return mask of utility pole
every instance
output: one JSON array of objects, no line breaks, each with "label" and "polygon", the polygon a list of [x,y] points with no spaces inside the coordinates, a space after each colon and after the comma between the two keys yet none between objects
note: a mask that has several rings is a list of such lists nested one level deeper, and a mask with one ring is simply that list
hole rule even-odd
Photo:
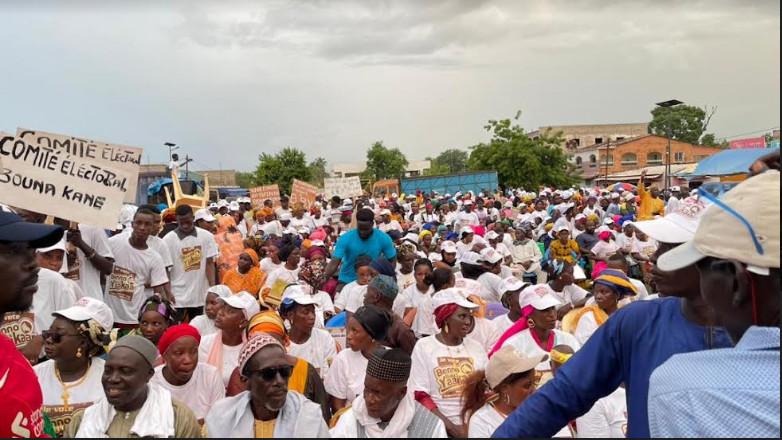
[{"label": "utility pole", "polygon": [[186,155],[184,164],[186,169],[186,179],[189,179],[189,163],[194,160],[191,158],[189,158],[189,155]]}]

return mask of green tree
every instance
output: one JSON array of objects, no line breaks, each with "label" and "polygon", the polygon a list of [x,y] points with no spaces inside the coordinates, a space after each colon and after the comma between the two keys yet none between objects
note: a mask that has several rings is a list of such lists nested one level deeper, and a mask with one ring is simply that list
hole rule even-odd
[{"label": "green tree", "polygon": [[287,147],[275,155],[263,153],[259,156],[259,164],[255,172],[255,183],[258,185],[278,184],[282,194],[290,194],[294,178],[305,181],[310,181],[311,171],[307,164],[305,153],[295,148]]},{"label": "green tree", "polygon": [[437,160],[430,158],[432,157],[428,157],[424,160],[429,160],[431,164],[430,168],[424,171],[424,175],[428,176],[432,176],[448,174],[450,173],[450,167],[445,164],[440,164],[435,161]]},{"label": "green tree", "polygon": [[703,135],[700,141],[700,145],[707,146],[716,147],[725,149],[729,148],[729,142],[723,139],[721,142],[718,141],[713,133],[707,133]]},{"label": "green tree", "polygon": [[326,159],[322,157],[319,157],[314,160],[308,165],[310,172],[310,177],[309,182],[318,187],[323,189],[324,183],[324,179],[329,177],[329,173],[327,170],[327,163]]},{"label": "green tree", "polygon": [[685,105],[679,105],[670,107],[656,107],[651,111],[652,119],[648,126],[648,133],[665,137],[670,137],[672,139],[697,145],[708,125],[711,118],[716,111],[716,107],[711,109]]},{"label": "green tree", "polygon": [[431,170],[437,170],[440,172],[434,173],[435,172],[427,173],[432,175],[439,174],[459,173],[464,172],[467,168],[467,162],[469,155],[467,151],[453,148],[444,151],[433,159],[429,158],[426,159],[431,161]]},{"label": "green tree", "polygon": [[254,173],[250,172],[236,172],[236,184],[241,188],[248,188],[256,186],[255,183],[255,177]]},{"label": "green tree", "polygon": [[479,144],[473,147],[467,164],[471,170],[497,170],[499,182],[502,187],[521,187],[529,189],[536,189],[541,185],[565,187],[578,183],[574,166],[569,162],[565,153],[560,147],[563,140],[560,133],[556,133],[552,136],[549,130],[537,139],[531,140],[517,123],[521,115],[520,110],[513,119],[490,120],[484,128],[492,134],[491,142]]},{"label": "green tree", "polygon": [[403,153],[397,148],[390,149],[384,146],[382,140],[374,143],[367,152],[367,164],[364,176],[374,181],[385,179],[397,179],[403,176],[409,163]]}]

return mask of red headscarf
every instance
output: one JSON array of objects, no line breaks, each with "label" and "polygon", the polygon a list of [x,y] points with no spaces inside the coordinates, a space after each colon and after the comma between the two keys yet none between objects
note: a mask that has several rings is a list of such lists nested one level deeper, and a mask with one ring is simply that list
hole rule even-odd
[{"label": "red headscarf", "polygon": [[158,349],[161,356],[164,355],[173,342],[184,337],[190,337],[196,340],[196,342],[200,343],[201,338],[200,334],[196,328],[188,324],[178,324],[170,327],[161,337],[158,343]]},{"label": "red headscarf", "polygon": [[442,328],[446,320],[458,310],[459,306],[456,304],[445,304],[440,306],[434,310],[435,320],[436,324],[438,328]]}]

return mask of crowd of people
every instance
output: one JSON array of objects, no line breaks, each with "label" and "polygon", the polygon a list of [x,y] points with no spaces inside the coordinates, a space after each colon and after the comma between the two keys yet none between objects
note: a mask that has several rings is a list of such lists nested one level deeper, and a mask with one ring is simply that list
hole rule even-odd
[{"label": "crowd of people", "polygon": [[249,198],[216,201],[205,208],[125,205],[113,232],[5,205],[0,213],[0,282],[3,286],[0,368],[0,433],[5,437],[92,437],[405,438],[731,436],[779,437],[779,204],[766,199],[779,191],[778,153],[753,166],[752,176],[720,198],[673,187],[666,203],[655,184],[647,188],[644,174],[635,189],[621,192],[587,188],[494,191],[318,198],[308,206],[292,205],[286,196],[253,207]]}]

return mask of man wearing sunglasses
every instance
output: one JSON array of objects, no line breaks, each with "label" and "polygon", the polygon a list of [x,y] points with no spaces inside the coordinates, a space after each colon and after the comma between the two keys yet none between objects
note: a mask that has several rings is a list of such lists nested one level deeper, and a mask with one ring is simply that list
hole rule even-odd
[{"label": "man wearing sunglasses", "polygon": [[738,185],[714,203],[705,213],[693,239],[687,243],[661,257],[657,263],[662,270],[671,271],[695,264],[700,274],[702,296],[712,308],[736,345],[732,348],[677,355],[659,367],[652,375],[649,393],[649,423],[652,437],[780,437],[780,227],[780,205],[767,200],[769,194],[780,194],[780,176],[778,171],[768,171]]},{"label": "man wearing sunglasses", "polygon": [[45,435],[42,414],[42,394],[37,378],[28,361],[17,349],[17,343],[8,338],[5,334],[14,334],[11,328],[17,324],[4,318],[12,318],[12,314],[19,316],[30,309],[37,288],[39,270],[36,259],[35,249],[52,246],[62,239],[64,231],[60,226],[50,226],[25,222],[21,217],[0,205],[0,293],[0,321],[3,325],[0,337],[0,415],[0,437],[40,437]]},{"label": "man wearing sunglasses", "polygon": [[237,395],[220,400],[213,405],[205,420],[206,437],[211,438],[329,438],[329,432],[322,415],[321,407],[300,394],[288,390],[288,385],[293,369],[280,342],[268,334],[260,333],[249,340],[242,350],[239,357],[239,370],[248,390]]}]

